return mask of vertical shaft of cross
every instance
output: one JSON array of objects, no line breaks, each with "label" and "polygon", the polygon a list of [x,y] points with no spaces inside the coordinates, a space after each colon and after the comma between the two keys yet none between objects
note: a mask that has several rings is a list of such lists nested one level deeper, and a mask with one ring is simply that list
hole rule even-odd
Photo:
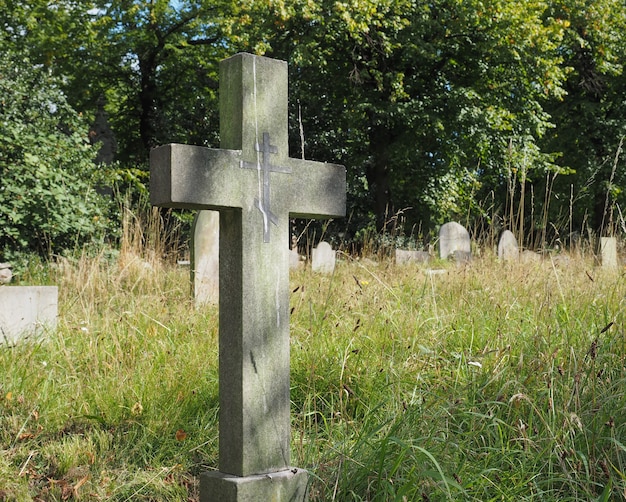
[{"label": "vertical shaft of cross", "polygon": [[[251,197],[241,210],[237,209],[221,211],[220,223],[220,471],[241,476],[277,471],[290,465],[290,437],[288,267],[288,211],[281,210],[281,200],[278,196],[270,198],[271,176],[286,176],[271,167],[288,154],[279,147],[287,143],[276,136],[277,145],[272,148],[268,131],[278,131],[286,113],[286,66],[270,60],[260,60],[250,55],[224,60],[220,84],[221,116],[229,118],[221,122],[222,145],[242,150],[241,169],[257,169],[257,197]],[[275,226],[270,239],[269,221]],[[235,144],[240,137],[243,144]]]}]

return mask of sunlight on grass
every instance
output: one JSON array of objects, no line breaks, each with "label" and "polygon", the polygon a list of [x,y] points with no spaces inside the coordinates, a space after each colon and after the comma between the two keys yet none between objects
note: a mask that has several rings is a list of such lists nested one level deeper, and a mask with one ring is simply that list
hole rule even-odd
[{"label": "sunlight on grass", "polygon": [[[333,276],[316,275],[307,269],[291,274],[291,309],[293,464],[311,470],[311,501],[465,500],[615,500],[626,497],[626,429],[624,303],[626,288],[621,274],[607,272],[582,259],[511,266],[487,256],[465,268],[442,264],[445,274],[432,275],[422,266],[396,267],[389,263],[365,263],[344,258]],[[84,256],[40,272],[60,286],[60,320],[57,332],[43,342],[0,350],[0,436],[3,444],[0,465],[0,500],[197,500],[197,473],[217,466],[217,307],[195,310],[189,295],[188,271],[128,251],[116,257]]]}]

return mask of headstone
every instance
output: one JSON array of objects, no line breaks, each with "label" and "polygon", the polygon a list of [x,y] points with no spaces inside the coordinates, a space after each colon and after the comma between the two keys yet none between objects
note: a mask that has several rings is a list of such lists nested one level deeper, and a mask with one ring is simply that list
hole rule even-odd
[{"label": "headstone", "polygon": [[346,201],[346,174],[343,166],[296,159],[288,157],[287,110],[287,66],[286,62],[245,54],[238,54],[220,63],[220,127],[221,149],[173,144],[160,147],[151,152],[151,202],[158,206],[218,210],[220,215],[219,288],[219,472],[201,474],[200,500],[225,502],[266,500],[285,501],[305,501],[308,478],[307,470],[290,467],[289,290],[289,219],[344,216]]},{"label": "headstone", "polygon": [[463,226],[456,222],[448,222],[441,226],[439,233],[440,258],[445,259],[452,258],[458,262],[468,261],[471,257],[471,250],[470,237],[468,232]]},{"label": "headstone", "polygon": [[219,213],[215,211],[199,210],[195,217],[192,229],[191,256],[191,279],[193,287],[195,305],[200,306],[204,304],[217,304],[219,299]]},{"label": "headstone", "polygon": [[108,123],[108,117],[104,107],[106,103],[104,96],[100,96],[97,102],[98,110],[97,110],[94,122],[89,131],[89,137],[91,144],[101,143],[94,163],[109,165],[114,161],[117,150],[117,144],[115,136]]},{"label": "headstone", "polygon": [[7,284],[11,282],[13,276],[11,268],[12,267],[10,263],[0,263],[0,284]]},{"label": "headstone", "polygon": [[58,311],[58,288],[54,286],[2,286],[0,290],[0,332],[1,342],[12,345],[24,339],[38,337],[52,330],[56,327]]},{"label": "headstone", "polygon": [[448,271],[444,269],[429,269],[428,268],[427,273],[430,277],[441,275],[444,275],[448,273]]},{"label": "headstone", "polygon": [[424,251],[412,250],[407,250],[395,249],[395,263],[398,265],[402,265],[410,263],[426,263],[430,260],[430,256],[428,252]]},{"label": "headstone", "polygon": [[554,264],[559,266],[562,267],[566,267],[570,266],[572,261],[571,257],[567,254],[554,254],[556,255],[551,255],[551,259]]},{"label": "headstone", "polygon": [[289,254],[289,265],[291,270],[296,270],[302,268],[304,264],[298,251],[297,244],[297,237],[292,235],[292,243],[291,248]]},{"label": "headstone", "polygon": [[323,241],[318,244],[318,246],[312,250],[311,262],[312,270],[315,272],[326,274],[331,274],[334,272],[336,260],[336,253],[328,242]]},{"label": "headstone", "polygon": [[517,241],[514,234],[509,230],[504,230],[501,235],[498,245],[498,258],[503,261],[519,261],[519,249]]},{"label": "headstone", "polygon": [[601,263],[603,268],[618,268],[617,251],[617,241],[615,237],[601,237],[600,241]]},{"label": "headstone", "polygon": [[542,255],[536,252],[529,250],[523,250],[520,256],[520,261],[523,263],[533,263],[540,262],[542,259]]}]

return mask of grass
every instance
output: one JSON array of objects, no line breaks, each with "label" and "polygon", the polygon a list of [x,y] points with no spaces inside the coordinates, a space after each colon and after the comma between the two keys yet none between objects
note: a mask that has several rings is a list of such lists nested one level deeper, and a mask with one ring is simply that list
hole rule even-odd
[{"label": "grass", "polygon": [[[488,254],[465,268],[440,263],[447,273],[431,276],[424,266],[397,267],[385,261],[377,265],[344,257],[333,276],[316,275],[307,270],[292,272],[292,463],[312,472],[311,501],[514,500],[626,500],[626,348],[624,306],[626,283],[621,272],[607,272],[584,258],[519,265],[501,264]],[[188,271],[123,249],[117,258],[83,256],[56,267],[33,267],[25,280],[59,283],[60,319],[57,332],[45,341],[0,349],[0,500],[52,500],[181,501],[198,499],[197,474],[217,466],[217,308],[195,310],[189,295]]]}]

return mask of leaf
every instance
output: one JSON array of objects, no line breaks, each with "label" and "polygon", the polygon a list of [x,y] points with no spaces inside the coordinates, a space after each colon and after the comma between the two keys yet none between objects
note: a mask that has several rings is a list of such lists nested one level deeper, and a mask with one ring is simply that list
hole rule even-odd
[{"label": "leaf", "polygon": [[28,164],[34,165],[38,165],[40,164],[40,160],[38,156],[27,152],[27,153],[24,154],[24,161]]},{"label": "leaf", "polygon": [[187,438],[187,434],[184,430],[180,429],[179,428],[176,432],[175,436],[177,441],[183,441]]}]

